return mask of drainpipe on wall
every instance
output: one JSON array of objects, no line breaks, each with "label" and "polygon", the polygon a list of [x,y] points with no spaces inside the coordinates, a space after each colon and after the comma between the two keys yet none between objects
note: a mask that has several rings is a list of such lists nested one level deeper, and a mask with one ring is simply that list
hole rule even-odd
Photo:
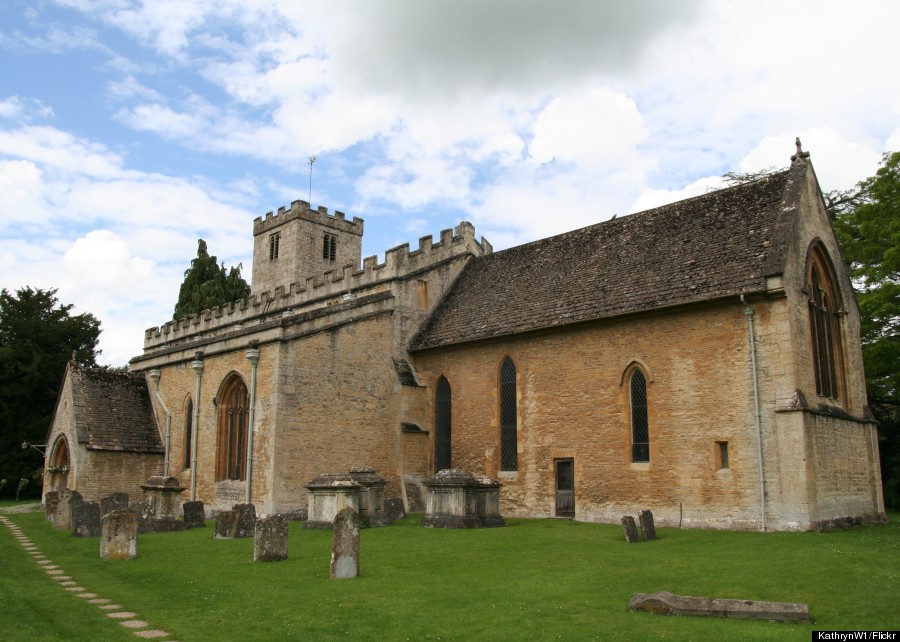
[{"label": "drainpipe on wall", "polygon": [[249,413],[247,439],[246,480],[245,503],[251,503],[252,475],[253,435],[255,423],[255,402],[257,383],[258,362],[260,354],[259,350],[251,343],[251,347],[246,352],[246,357],[251,365],[251,380],[249,406]]},{"label": "drainpipe on wall", "polygon": [[192,447],[191,460],[191,492],[190,497],[191,501],[196,501],[196,494],[198,467],[198,430],[200,414],[200,406],[201,378],[204,367],[204,363],[202,359],[202,353],[198,352],[191,364],[196,376],[195,391],[194,416],[192,428],[191,449]]},{"label": "drainpipe on wall", "polygon": [[168,477],[169,469],[171,433],[171,414],[158,391],[161,374],[159,368],[155,368],[150,371],[149,375],[154,384],[154,392],[157,400],[162,407],[166,415],[165,449],[164,462],[164,475]]},{"label": "drainpipe on wall", "polygon": [[745,314],[747,318],[751,361],[754,398],[754,408],[759,470],[760,500],[760,528],[761,532],[766,532],[766,510],[764,465],[762,443],[761,416],[759,393],[754,325],[753,321],[755,310],[747,304],[743,292],[740,296],[741,303],[745,305]]}]

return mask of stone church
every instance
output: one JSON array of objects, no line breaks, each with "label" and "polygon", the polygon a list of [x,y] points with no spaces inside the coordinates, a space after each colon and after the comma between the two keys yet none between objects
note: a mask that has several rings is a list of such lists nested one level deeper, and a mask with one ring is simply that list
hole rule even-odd
[{"label": "stone church", "polygon": [[306,485],[320,473],[371,467],[387,481],[385,496],[401,496],[409,506],[422,481],[441,469],[460,468],[501,481],[500,502],[504,516],[563,517],[608,523],[648,507],[659,525],[756,530],[805,530],[845,520],[879,520],[884,514],[875,423],[867,407],[856,301],[810,159],[799,147],[789,169],[765,178],[498,252],[467,223],[385,252],[383,264],[360,255],[364,221],[299,201],[253,221],[253,284],[249,298],[145,331],[144,350],[114,384],[87,386],[98,375],[70,367],[48,438],[46,491],[66,485],[93,500],[110,491],[137,492],[150,467],[181,479],[186,499],[200,499],[213,512],[249,500],[264,514],[306,507]]}]

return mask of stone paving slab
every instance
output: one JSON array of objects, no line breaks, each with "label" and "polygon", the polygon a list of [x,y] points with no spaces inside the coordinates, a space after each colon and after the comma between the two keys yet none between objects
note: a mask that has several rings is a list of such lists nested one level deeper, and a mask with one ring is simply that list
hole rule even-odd
[{"label": "stone paving slab", "polygon": [[134,629],[141,628],[145,628],[149,626],[147,622],[140,620],[125,620],[118,623],[125,627]]}]

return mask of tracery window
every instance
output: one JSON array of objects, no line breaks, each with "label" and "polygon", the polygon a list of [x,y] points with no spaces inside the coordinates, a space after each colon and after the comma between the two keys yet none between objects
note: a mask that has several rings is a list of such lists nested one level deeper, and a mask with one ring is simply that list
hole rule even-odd
[{"label": "tracery window", "polygon": [[840,320],[841,316],[840,296],[835,283],[827,253],[820,244],[811,250],[807,280],[807,287],[812,353],[817,395],[840,400],[843,381],[841,370],[843,361]]},{"label": "tracery window", "polygon": [[269,238],[270,260],[275,260],[279,257],[280,241],[280,233],[273,233]]},{"label": "tracery window", "polygon": [[631,375],[629,384],[630,402],[632,451],[632,462],[639,463],[650,462],[648,408],[646,377],[639,368],[635,368]]},{"label": "tracery window", "polygon": [[501,367],[499,387],[500,407],[500,450],[501,454],[500,471],[517,471],[517,410],[516,367],[511,358],[506,358]]},{"label": "tracery window", "polygon": [[438,382],[435,393],[435,415],[434,419],[435,431],[435,460],[435,472],[452,467],[451,444],[451,435],[452,431],[451,418],[452,403],[451,398],[451,387],[446,377],[441,376]]},{"label": "tracery window", "polygon": [[235,374],[225,385],[217,403],[217,457],[216,480],[246,480],[245,464],[249,400],[246,384]]}]

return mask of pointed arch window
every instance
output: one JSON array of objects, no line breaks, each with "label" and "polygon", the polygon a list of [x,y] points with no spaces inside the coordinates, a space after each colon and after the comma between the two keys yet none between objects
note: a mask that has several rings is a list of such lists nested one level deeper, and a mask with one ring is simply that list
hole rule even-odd
[{"label": "pointed arch window", "polygon": [[807,287],[813,364],[817,395],[840,400],[843,383],[842,371],[843,355],[840,324],[841,316],[840,296],[835,283],[829,258],[824,248],[818,244],[811,250],[807,280]]},{"label": "pointed arch window", "polygon": [[511,358],[506,358],[501,367],[500,376],[500,450],[501,454],[500,471],[517,471],[517,406],[516,367]]},{"label": "pointed arch window", "polygon": [[646,463],[650,462],[648,407],[646,377],[639,368],[635,368],[630,377],[629,388],[631,423],[632,463]]},{"label": "pointed arch window", "polygon": [[451,421],[452,402],[450,385],[446,377],[442,376],[438,381],[435,393],[435,415],[434,419],[435,433],[434,457],[435,465],[435,472],[453,467],[452,466],[451,441],[452,428]]},{"label": "pointed arch window", "polygon": [[246,480],[246,472],[244,463],[247,434],[247,422],[249,403],[249,398],[246,385],[236,374],[225,385],[217,405],[217,457],[216,480]]},{"label": "pointed arch window", "polygon": [[193,402],[191,398],[188,398],[185,408],[184,423],[184,442],[183,469],[191,469],[192,438],[193,418]]}]

